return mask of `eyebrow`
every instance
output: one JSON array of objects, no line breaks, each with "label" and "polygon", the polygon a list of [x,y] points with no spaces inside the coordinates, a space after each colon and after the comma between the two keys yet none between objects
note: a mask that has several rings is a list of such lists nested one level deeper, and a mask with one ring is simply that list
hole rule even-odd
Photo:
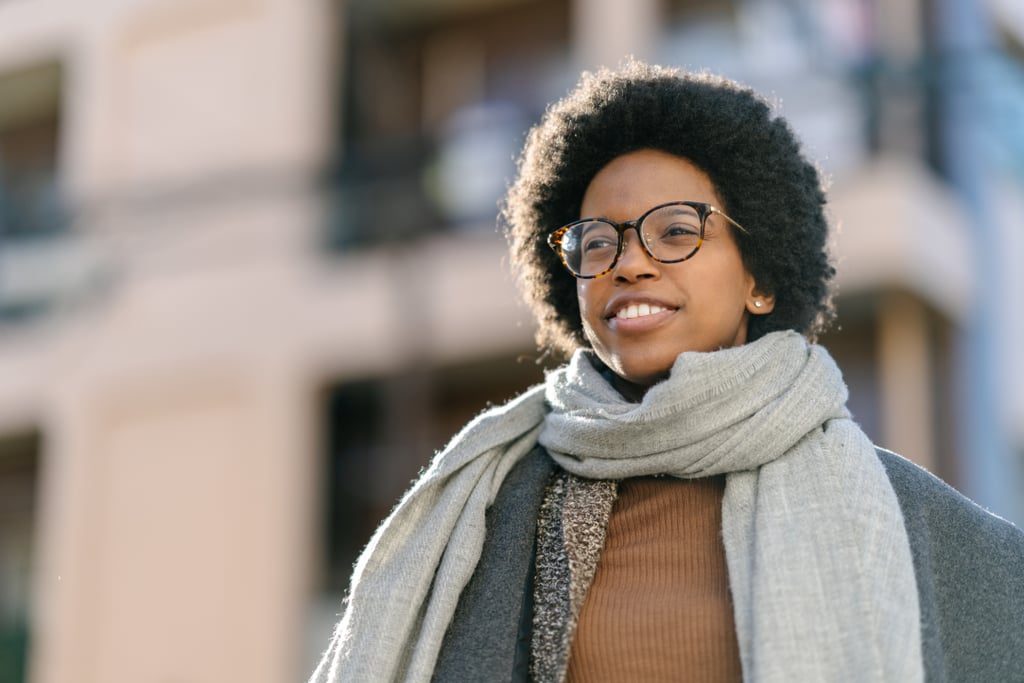
[{"label": "eyebrow", "polygon": [[683,215],[690,216],[700,219],[700,213],[695,208],[684,205],[676,205],[669,207],[662,207],[672,209],[673,215]]},{"label": "eyebrow", "polygon": [[[700,212],[693,207],[684,204],[674,205],[670,205],[660,207],[663,209],[671,209],[674,215],[682,215],[691,216],[700,219]],[[585,217],[578,220],[583,221],[604,221],[609,222],[617,226],[626,223],[636,221],[639,217],[631,219],[627,221],[616,221],[601,215],[600,217]],[[655,208],[653,207],[639,215],[643,215]]]}]

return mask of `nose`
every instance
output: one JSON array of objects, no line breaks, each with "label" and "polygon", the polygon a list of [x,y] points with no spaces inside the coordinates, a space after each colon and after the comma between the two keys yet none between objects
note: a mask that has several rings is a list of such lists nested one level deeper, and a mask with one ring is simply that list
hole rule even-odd
[{"label": "nose", "polygon": [[657,262],[650,258],[640,241],[638,230],[634,229],[625,231],[623,235],[623,248],[613,273],[616,280],[627,281],[632,281],[657,277],[659,271]]}]

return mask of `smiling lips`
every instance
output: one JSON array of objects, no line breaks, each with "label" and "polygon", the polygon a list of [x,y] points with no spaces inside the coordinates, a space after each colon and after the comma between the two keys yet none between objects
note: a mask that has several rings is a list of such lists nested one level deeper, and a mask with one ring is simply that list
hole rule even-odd
[{"label": "smiling lips", "polygon": [[631,304],[619,309],[614,316],[617,319],[631,319],[659,313],[669,309],[658,305],[643,303],[638,304]]},{"label": "smiling lips", "polygon": [[624,332],[639,333],[660,326],[666,318],[670,317],[678,310],[677,308],[648,301],[635,301],[629,302],[623,302],[613,308],[614,312],[606,318],[609,325],[614,329]]}]

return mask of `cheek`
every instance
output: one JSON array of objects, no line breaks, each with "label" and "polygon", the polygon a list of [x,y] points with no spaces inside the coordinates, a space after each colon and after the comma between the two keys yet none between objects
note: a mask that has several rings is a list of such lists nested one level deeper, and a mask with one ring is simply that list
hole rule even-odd
[{"label": "cheek", "polygon": [[581,317],[585,319],[587,314],[588,308],[587,303],[589,291],[588,284],[585,280],[577,280],[577,299]]},{"label": "cheek", "polygon": [[581,323],[584,335],[593,345],[594,343],[594,329],[591,319],[591,312],[592,308],[589,302],[592,297],[592,292],[588,281],[579,281],[577,285],[577,298]]}]

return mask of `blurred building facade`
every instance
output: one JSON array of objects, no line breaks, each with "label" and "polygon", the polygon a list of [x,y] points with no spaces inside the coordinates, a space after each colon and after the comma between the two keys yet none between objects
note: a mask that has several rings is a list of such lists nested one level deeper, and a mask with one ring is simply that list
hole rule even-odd
[{"label": "blurred building facade", "polygon": [[854,414],[876,441],[920,462],[1006,517],[1024,519],[1024,365],[1009,342],[1024,333],[1023,282],[1013,263],[1024,251],[1024,19],[1012,2],[827,0],[635,0],[348,0],[101,0],[82,7],[56,0],[0,0],[0,681],[111,683],[157,680],[274,682],[301,679],[325,644],[356,552],[421,466],[471,415],[542,379],[528,313],[517,300],[494,217],[527,127],[587,69],[633,54],[658,62],[724,72],[772,96],[830,177],[839,271],[839,327],[824,340],[845,370]]}]

